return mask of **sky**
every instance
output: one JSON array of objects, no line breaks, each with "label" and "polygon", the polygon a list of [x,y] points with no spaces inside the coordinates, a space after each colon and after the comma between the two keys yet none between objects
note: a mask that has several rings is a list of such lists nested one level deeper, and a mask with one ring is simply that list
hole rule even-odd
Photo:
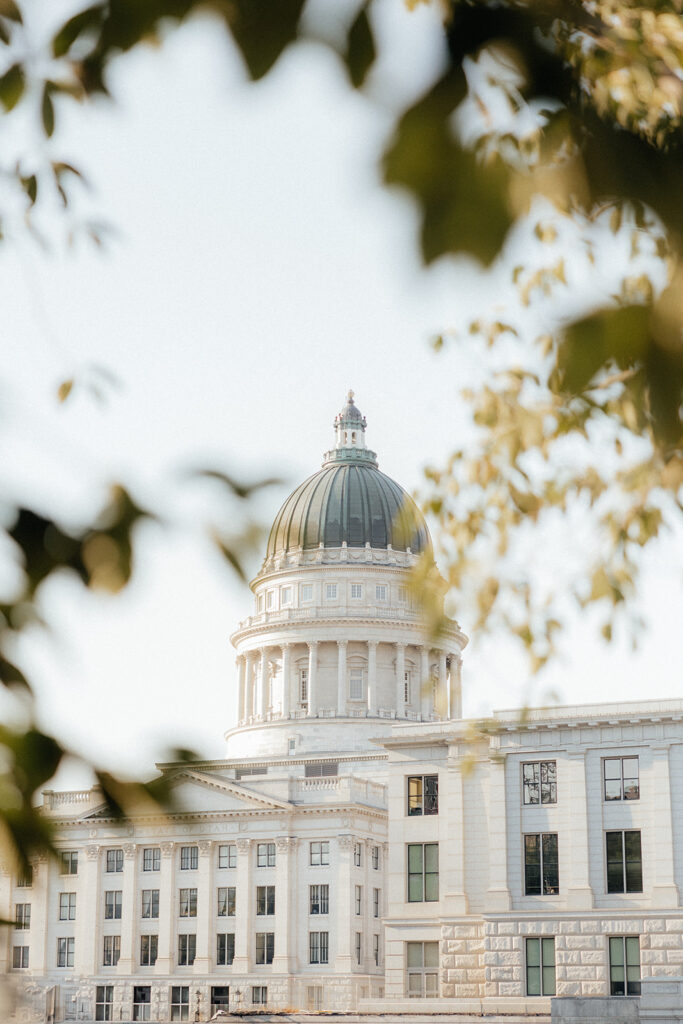
[{"label": "sky", "polygon": [[[380,467],[410,491],[419,486],[423,465],[440,461],[467,436],[468,421],[459,391],[474,370],[472,352],[455,346],[437,355],[429,343],[434,335],[491,309],[504,280],[465,259],[444,259],[425,273],[417,257],[417,215],[409,199],[379,187],[377,163],[395,108],[420,94],[440,66],[441,46],[435,9],[383,2],[377,24],[387,50],[370,85],[374,101],[350,92],[332,55],[313,45],[287,55],[262,84],[247,85],[238,57],[212,21],[197,18],[156,49],[141,47],[116,64],[111,81],[114,102],[58,110],[58,155],[84,169],[93,188],[81,197],[80,210],[112,225],[104,251],[84,243],[66,252],[59,239],[64,227],[55,216],[44,225],[53,249],[45,254],[19,231],[0,250],[5,360],[0,376],[0,493],[78,523],[94,512],[114,479],[126,484],[140,502],[163,510],[170,524],[141,527],[133,583],[118,597],[89,594],[66,576],[44,586],[40,604],[51,629],[30,631],[18,653],[37,690],[40,723],[98,762],[121,772],[145,774],[175,746],[192,747],[204,756],[221,757],[224,731],[234,724],[236,672],[229,634],[251,610],[251,594],[216,557],[206,535],[211,524],[229,532],[239,526],[239,513],[216,487],[190,479],[189,470],[214,466],[251,480],[277,474],[283,482],[262,493],[254,509],[267,527],[290,490],[317,468],[332,439],[332,422],[350,387],[368,421],[368,443],[379,455]],[[679,591],[671,539],[652,552],[642,602],[651,627],[635,654],[625,638],[609,648],[595,638],[595,621],[577,619],[563,645],[563,655],[530,690],[526,663],[502,638],[474,639],[465,654],[465,714],[476,715],[556,692],[564,703],[681,695],[676,673]],[[101,404],[78,383],[66,404],[55,400],[60,381],[93,379],[101,366],[117,380]],[[62,785],[84,785],[87,775],[72,767],[57,780]]]}]

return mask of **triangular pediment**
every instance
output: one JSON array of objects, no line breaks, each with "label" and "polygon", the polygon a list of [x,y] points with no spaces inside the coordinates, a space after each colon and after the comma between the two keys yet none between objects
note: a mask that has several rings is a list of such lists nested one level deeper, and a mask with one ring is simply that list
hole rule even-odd
[{"label": "triangular pediment", "polygon": [[293,810],[292,804],[260,791],[256,791],[236,781],[217,774],[197,770],[184,766],[166,774],[165,781],[170,786],[174,800],[181,810]]}]

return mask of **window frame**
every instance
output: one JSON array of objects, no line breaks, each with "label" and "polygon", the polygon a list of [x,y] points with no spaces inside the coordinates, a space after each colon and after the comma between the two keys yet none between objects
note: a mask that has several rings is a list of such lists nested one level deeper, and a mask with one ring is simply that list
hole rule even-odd
[{"label": "window frame", "polygon": [[[522,802],[524,806],[545,806],[557,804],[557,763],[556,759],[525,761],[521,763],[521,776]],[[537,787],[537,799],[532,799],[531,787]],[[552,765],[553,779],[548,779],[548,769]],[[532,778],[527,779],[527,769],[531,769]],[[544,800],[544,792],[548,798]],[[545,773],[546,779],[542,778]]]},{"label": "window frame", "polygon": [[315,883],[309,885],[309,915],[329,915],[329,883]]},{"label": "window frame", "polygon": [[[418,816],[429,816],[438,815],[438,773],[423,774],[406,776],[406,815],[411,817]],[[428,794],[428,788],[433,791]]]},{"label": "window frame", "polygon": [[[607,829],[605,833],[605,890],[607,895],[614,895],[640,893],[644,892],[643,883],[642,835],[640,829]],[[621,856],[620,860],[614,858],[610,859],[610,836],[621,836],[620,848]],[[638,836],[638,858],[627,857],[627,836]],[[621,888],[614,888],[610,878],[610,865],[620,864],[621,876]],[[640,883],[635,885],[629,883],[629,864],[633,873],[635,865],[635,877],[631,880]]]},{"label": "window frame", "polygon": [[170,1004],[170,1019],[172,1022],[189,1020],[190,993],[190,986],[172,985],[171,988],[169,1004]]},{"label": "window frame", "polygon": [[260,1005],[264,1006],[267,1005],[268,997],[268,987],[263,985],[252,985],[251,987],[252,1005]]},{"label": "window frame", "polygon": [[[57,968],[68,968],[74,966],[75,941],[74,937],[68,936],[57,937]],[[61,959],[65,962],[60,962]]]},{"label": "window frame", "polygon": [[[614,936],[608,935],[608,950],[609,984],[609,995],[617,997],[640,996],[642,976],[641,964],[640,935],[620,935]],[[620,969],[624,972],[621,981],[624,991],[615,991],[615,985],[619,985],[619,980],[613,979],[613,973]],[[617,949],[617,943],[621,943],[621,963],[613,963],[613,950]],[[637,965],[629,961],[629,950],[633,951],[634,943],[637,948],[638,956]],[[638,975],[637,981],[628,977],[629,969],[637,968]],[[628,987],[632,986],[631,992]]]},{"label": "window frame", "polygon": [[25,902],[15,903],[14,930],[30,930],[31,914],[31,903]]},{"label": "window frame", "polygon": [[354,845],[354,867],[362,867],[362,843],[356,842]]},{"label": "window frame", "polygon": [[[406,901],[410,903],[439,902],[439,842],[430,843],[406,843]],[[426,850],[435,850],[436,864],[436,869],[428,870],[427,865],[428,858]],[[420,850],[420,868],[416,869],[415,864],[411,865],[411,850]],[[411,879],[420,879],[419,887],[420,897],[414,896],[412,892],[417,891],[417,884],[411,886]],[[436,895],[427,895],[428,889],[430,893],[435,884]],[[430,853],[429,858],[434,855]]]},{"label": "window frame", "polygon": [[339,585],[335,582],[325,582],[325,601],[335,601],[339,599]]},{"label": "window frame", "polygon": [[373,958],[375,966],[380,966],[380,937],[378,933],[373,933]]},{"label": "window frame", "polygon": [[[605,803],[640,800],[640,774],[639,755],[621,755],[617,756],[603,756],[602,761],[603,799]],[[608,779],[607,774],[608,763],[619,762],[619,775]],[[632,762],[636,762],[636,775],[625,775],[625,762]],[[608,796],[608,782],[619,783],[619,795]],[[631,785],[630,791],[626,788],[629,781]],[[632,785],[635,779],[635,787]]]},{"label": "window frame", "polygon": [[60,875],[78,875],[78,850],[65,850],[60,852]]},{"label": "window frame", "polygon": [[378,888],[373,888],[373,918],[379,919],[380,915],[380,896],[381,890]]},{"label": "window frame", "polygon": [[275,885],[261,885],[256,887],[256,916],[262,917],[265,916],[273,916],[275,913]]},{"label": "window frame", "polygon": [[59,891],[59,921],[76,920],[77,896],[77,892]]},{"label": "window frame", "polygon": [[[410,999],[417,998],[439,998],[439,981],[440,949],[438,940],[409,940],[404,943],[404,953],[406,988],[406,997]],[[415,950],[420,946],[420,965],[410,963],[410,946]],[[436,964],[425,964],[426,947],[429,947],[430,954],[436,953]],[[410,981],[411,977],[420,977],[419,992],[412,989]],[[434,992],[431,991],[432,985],[427,983],[428,979],[433,980]]]},{"label": "window frame", "polygon": [[256,858],[256,868],[271,868],[276,866],[276,846],[274,842],[257,843]]},{"label": "window frame", "polygon": [[235,932],[222,932],[217,934],[216,939],[216,966],[232,966],[235,955]]},{"label": "window frame", "polygon": [[[559,861],[559,834],[551,832],[535,832],[523,834],[524,874],[523,872],[524,896],[558,896],[560,892]],[[537,865],[530,859],[531,845],[529,840],[537,839],[538,859]],[[530,884],[530,878],[538,866],[538,891],[533,891]],[[555,866],[555,884],[553,887],[549,874],[552,869],[553,859]],[[551,848],[554,844],[554,855]]]},{"label": "window frame", "polygon": [[158,955],[158,933],[140,934],[140,966],[155,966]]},{"label": "window frame", "polygon": [[113,985],[97,985],[95,996],[95,1021],[112,1021],[113,1017]]},{"label": "window frame", "polygon": [[134,1022],[151,1020],[151,985],[133,985],[132,1019]]},{"label": "window frame", "polygon": [[122,900],[123,890],[105,890],[104,895],[104,920],[121,920],[122,916]]},{"label": "window frame", "polygon": [[[525,940],[525,986],[526,995],[532,998],[539,996],[556,996],[556,965],[555,936],[541,936],[527,936]],[[530,977],[537,977],[529,973],[538,972],[537,979],[538,991],[532,991],[534,985],[530,983]],[[538,963],[531,962],[530,951],[536,948]],[[552,971],[552,982],[546,982],[546,978],[550,979]],[[552,946],[552,954],[549,952]],[[552,958],[552,963],[548,962]]]},{"label": "window frame", "polygon": [[351,665],[348,669],[348,700],[352,702],[364,702],[366,699],[366,672],[364,666],[360,665]]},{"label": "window frame", "polygon": [[217,866],[219,870],[231,870],[237,868],[237,848],[236,844],[220,844],[218,847],[218,861]]},{"label": "window frame", "polygon": [[[141,891],[141,919],[159,919],[159,905],[160,889],[145,889]],[[146,913],[146,903],[148,905]]]},{"label": "window frame", "polygon": [[186,887],[179,889],[179,911],[178,916],[181,918],[197,918],[197,887]]},{"label": "window frame", "polygon": [[255,964],[260,966],[271,965],[274,958],[274,942],[275,932],[255,932]]},{"label": "window frame", "polygon": [[196,933],[178,933],[178,966],[193,966],[196,956]]},{"label": "window frame", "polygon": [[30,960],[29,945],[12,945],[12,970],[19,970],[28,969]]},{"label": "window frame", "polygon": [[388,584],[375,584],[375,599],[376,603],[385,603],[388,599]]},{"label": "window frame", "polygon": [[180,870],[198,870],[199,850],[198,845],[184,845],[180,847]]},{"label": "window frame", "polygon": [[120,958],[120,942],[121,936],[118,934],[103,935],[103,949],[102,966],[116,967]]},{"label": "window frame", "polygon": [[317,840],[309,842],[309,866],[329,866],[330,862],[330,845],[329,840]]},{"label": "window frame", "polygon": [[149,847],[147,848],[143,848],[142,868],[143,872],[153,872],[160,871],[161,863],[161,849],[158,847]]},{"label": "window frame", "polygon": [[123,873],[124,855],[124,851],[120,848],[111,848],[106,850],[105,859],[105,873]]},{"label": "window frame", "polygon": [[363,587],[362,583],[356,583],[352,582],[350,585],[350,600],[362,600],[363,594]]},{"label": "window frame", "polygon": [[309,964],[329,964],[329,931],[309,931]]}]

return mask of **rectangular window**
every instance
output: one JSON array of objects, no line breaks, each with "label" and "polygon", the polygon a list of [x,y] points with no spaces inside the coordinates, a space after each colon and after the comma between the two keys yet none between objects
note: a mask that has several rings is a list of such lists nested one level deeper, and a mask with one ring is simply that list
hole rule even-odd
[{"label": "rectangular window", "polygon": [[523,801],[525,805],[557,803],[556,761],[543,761],[541,762],[530,762],[522,764],[523,793]]},{"label": "rectangular window", "polygon": [[257,867],[271,867],[275,866],[276,850],[275,843],[257,843]]},{"label": "rectangular window", "polygon": [[112,1021],[113,1017],[113,985],[105,985],[103,986],[96,986],[95,1021]]},{"label": "rectangular window", "polygon": [[323,991],[322,986],[318,985],[313,986],[307,986],[307,1010],[310,1012],[319,1012],[323,1006]]},{"label": "rectangular window", "polygon": [[179,917],[197,917],[197,888],[184,888],[179,890]]},{"label": "rectangular window", "polygon": [[408,872],[408,902],[431,902],[438,901],[439,897],[438,889],[439,883],[438,843],[428,844],[409,844],[407,848]]},{"label": "rectangular window", "polygon": [[105,891],[105,910],[104,915],[105,919],[121,919],[122,911],[122,890],[115,891]]},{"label": "rectangular window", "polygon": [[359,667],[350,668],[349,675],[349,699],[354,700],[360,700],[364,699],[364,669]]},{"label": "rectangular window", "polygon": [[133,1021],[150,1021],[151,1017],[151,986],[133,986]]},{"label": "rectangular window", "polygon": [[196,952],[196,934],[193,933],[189,934],[178,934],[178,964],[182,966],[189,966],[194,964]]},{"label": "rectangular window", "polygon": [[19,903],[15,905],[15,929],[21,929],[26,930],[30,929],[31,913],[31,903]]},{"label": "rectangular window", "polygon": [[274,933],[256,933],[256,964],[271,964],[274,956]]},{"label": "rectangular window", "polygon": [[62,851],[60,855],[60,873],[63,875],[70,875],[77,874],[78,868],[78,851]]},{"label": "rectangular window", "polygon": [[338,762],[313,762],[305,765],[305,777],[336,777],[338,774]]},{"label": "rectangular window", "polygon": [[12,967],[15,969],[25,969],[29,967],[29,946],[25,945],[21,946],[15,945],[12,952]]},{"label": "rectangular window", "polygon": [[218,846],[218,869],[229,869],[236,868],[237,864],[237,850],[235,844],[228,844]]},{"label": "rectangular window", "polygon": [[329,884],[315,884],[309,886],[309,910],[310,914],[329,914]]},{"label": "rectangular window", "polygon": [[641,832],[634,830],[606,832],[606,839],[607,893],[626,893],[643,891],[642,874]]},{"label": "rectangular window", "polygon": [[325,931],[316,932],[309,932],[309,963],[314,964],[327,964],[329,961],[329,933]]},{"label": "rectangular window", "polygon": [[159,848],[147,848],[143,850],[143,871],[160,871],[160,860],[161,852]]},{"label": "rectangular window", "polygon": [[337,584],[332,584],[328,583],[326,586],[326,598],[329,600],[333,600],[337,598]]},{"label": "rectangular window", "polygon": [[373,888],[373,918],[379,918],[380,904],[380,890],[377,888]]},{"label": "rectangular window", "polygon": [[329,865],[329,841],[314,841],[310,843],[309,856],[309,862],[311,866],[324,866]]},{"label": "rectangular window", "polygon": [[140,938],[140,966],[152,966],[156,963],[158,947],[158,937],[155,933],[151,935],[142,935]]},{"label": "rectangular window", "polygon": [[376,601],[386,601],[387,597],[387,585],[376,585]]},{"label": "rectangular window", "polygon": [[106,851],[106,867],[105,869],[107,873],[119,873],[123,871],[123,849],[111,849]]},{"label": "rectangular window", "polygon": [[351,599],[362,599],[362,585],[351,583],[350,593]]},{"label": "rectangular window", "polygon": [[307,602],[313,600],[313,584],[302,584],[300,593],[302,602]]},{"label": "rectangular window", "polygon": [[379,846],[373,845],[371,852],[371,858],[372,868],[375,870],[379,870],[380,864],[380,855]]},{"label": "rectangular window", "polygon": [[360,916],[362,912],[362,886],[356,884],[355,889],[355,915]]},{"label": "rectangular window", "polygon": [[411,676],[410,671],[406,670],[404,673],[404,677],[403,698],[405,704],[411,704]]},{"label": "rectangular window", "polygon": [[117,966],[120,956],[120,935],[109,935],[104,937],[103,942],[103,966]]},{"label": "rectangular window", "polygon": [[25,870],[25,874],[21,876],[17,879],[17,887],[32,887],[33,883],[33,867],[30,865],[28,865]]},{"label": "rectangular window", "polygon": [[398,586],[398,599],[399,603],[406,603],[407,599],[407,587],[402,585]]},{"label": "rectangular window", "polygon": [[559,888],[558,835],[554,834],[528,834],[524,836],[525,850],[525,895],[558,895]]},{"label": "rectangular window", "polygon": [[434,998],[438,996],[439,944],[435,940],[426,942],[406,942],[407,996],[411,998]]},{"label": "rectangular window", "polygon": [[234,933],[219,933],[217,936],[217,953],[216,962],[218,966],[229,966],[233,964],[235,952],[235,937]]},{"label": "rectangular window", "polygon": [[70,938],[57,938],[57,967],[72,967],[74,963],[74,956],[75,940],[71,936]]},{"label": "rectangular window", "polygon": [[196,870],[198,867],[198,846],[181,846],[180,865],[180,870]]},{"label": "rectangular window", "polygon": [[283,606],[291,604],[293,599],[293,590],[291,586],[284,586],[281,591],[281,601]]},{"label": "rectangular window", "polygon": [[409,816],[433,815],[438,813],[438,775],[428,775],[426,776],[411,776],[407,778],[407,812]]},{"label": "rectangular window", "polygon": [[219,887],[217,890],[217,916],[235,916],[236,912],[236,887]]},{"label": "rectangular window", "polygon": [[257,886],[256,895],[256,913],[258,916],[271,915],[275,913],[275,885],[268,885],[266,886]]},{"label": "rectangular window", "polygon": [[639,757],[628,757],[607,758],[603,760],[604,796],[605,801],[618,800],[639,800]]},{"label": "rectangular window", "polygon": [[142,899],[142,905],[141,914],[142,918],[149,918],[151,919],[159,917],[159,890],[155,889],[150,889],[142,891],[141,895]]},{"label": "rectangular window", "polygon": [[374,964],[379,967],[380,958],[379,935],[374,933],[373,938],[373,954]]},{"label": "rectangular window", "polygon": [[555,975],[555,939],[551,938],[526,938],[526,990],[528,996],[552,996],[556,994]]},{"label": "rectangular window", "polygon": [[624,995],[633,996],[641,994],[641,983],[639,941],[639,936],[611,936],[609,940],[610,978],[610,995]]},{"label": "rectangular window", "polygon": [[355,932],[355,956],[357,965],[361,965],[362,951],[362,932]]},{"label": "rectangular window", "polygon": [[267,986],[252,986],[251,992],[252,994],[252,1005],[267,1005],[268,991]]},{"label": "rectangular window", "polygon": [[354,843],[354,865],[359,868],[362,864],[362,843]]},{"label": "rectangular window", "polygon": [[275,591],[268,591],[266,599],[266,604],[267,610],[271,610],[275,608]]},{"label": "rectangular window", "polygon": [[76,916],[76,893],[68,892],[60,892],[59,897],[59,920],[75,920]]},{"label": "rectangular window", "polygon": [[171,1021],[188,1021],[189,1017],[189,986],[171,986]]}]

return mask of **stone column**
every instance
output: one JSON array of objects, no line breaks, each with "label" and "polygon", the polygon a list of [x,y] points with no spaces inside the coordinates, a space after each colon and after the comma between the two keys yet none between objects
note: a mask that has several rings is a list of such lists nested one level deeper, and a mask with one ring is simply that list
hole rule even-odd
[{"label": "stone column", "polygon": [[347,648],[348,644],[347,640],[337,640],[338,654],[338,675],[337,712],[338,716],[343,717],[346,715],[347,703]]},{"label": "stone column", "polygon": [[353,836],[344,833],[337,839],[338,863],[336,885],[330,885],[330,898],[335,901],[337,924],[336,951],[334,970],[336,974],[349,975],[352,968],[352,906],[354,898],[354,887],[352,883],[353,871],[353,852],[355,840]]},{"label": "stone column", "polygon": [[256,671],[258,651],[250,651],[247,655],[247,718],[253,718],[257,713]]},{"label": "stone column", "polygon": [[443,896],[445,913],[456,917],[468,914],[468,902],[466,892],[465,864],[464,789],[462,763],[463,754],[456,744],[449,748],[446,772],[440,774],[439,810],[448,820],[448,842],[442,845],[444,879],[448,887]]},{"label": "stone column", "polygon": [[426,645],[420,645],[420,669],[419,692],[419,705],[422,720],[428,720],[431,714],[432,701],[431,688],[432,682],[431,682],[429,666],[429,650]]},{"label": "stone column", "polygon": [[[568,856],[560,862],[560,890],[566,884],[568,910],[582,910],[594,908],[594,896],[590,881],[590,866],[585,759],[585,751],[568,754],[566,764],[568,779],[568,800],[562,803],[565,809],[564,825],[568,850]],[[566,883],[562,879],[563,873],[566,877]]]},{"label": "stone column", "polygon": [[[174,928],[176,903],[175,884],[175,844],[171,842],[161,842],[161,869],[158,877],[159,897],[158,951],[155,974],[168,974],[172,972],[175,960],[175,933]],[[152,878],[156,881],[156,876],[151,876],[149,888],[156,888]]]},{"label": "stone column", "polygon": [[435,701],[435,710],[442,718],[448,718],[449,706],[447,675],[447,656],[445,650],[439,650],[438,684],[437,693]]},{"label": "stone column", "polygon": [[308,641],[309,653],[308,682],[308,702],[307,717],[317,717],[318,707],[317,682],[317,655],[318,641]]},{"label": "stone column", "polygon": [[238,670],[238,724],[242,723],[246,717],[246,659],[245,655],[241,655],[236,659],[236,663]]},{"label": "stone column", "polygon": [[[100,846],[90,845],[83,850],[84,858],[79,857],[79,875],[76,890],[75,958],[74,965],[78,973],[87,976],[97,974],[101,963],[100,934],[97,924],[103,917],[104,908],[100,902],[102,898],[100,891]],[[39,924],[32,921],[32,930],[36,928],[36,933],[44,936],[47,929],[47,921],[44,932],[38,932]],[[63,882],[77,882],[73,876],[63,876]],[[49,874],[49,866],[46,865],[45,877]],[[63,885],[64,891],[68,891],[69,886]],[[46,967],[44,950],[43,969]],[[38,968],[37,962],[30,967]],[[125,899],[125,888],[122,899]]]},{"label": "stone column", "polygon": [[[31,930],[33,934],[30,951],[30,967],[35,974],[44,974],[48,969],[48,912],[50,892],[50,862],[46,854],[39,854],[33,865],[33,891],[35,895],[35,904],[32,908]],[[92,935],[98,929],[92,928],[90,941],[93,948],[93,964],[98,965],[97,957],[99,946],[97,935]],[[94,857],[96,865],[100,847],[86,847],[86,858]],[[95,895],[92,906],[98,909],[98,913],[92,915],[98,920],[102,911],[97,906],[97,895]],[[96,974],[98,967],[93,965],[92,974]],[[95,893],[99,890],[96,882]],[[79,909],[77,901],[77,921]],[[94,854],[89,853],[94,850]]]},{"label": "stone column", "polygon": [[406,704],[404,697],[405,691],[405,644],[401,643],[396,643],[396,708],[397,716],[401,713],[405,716]]},{"label": "stone column", "polygon": [[266,647],[260,649],[260,665],[258,689],[258,696],[257,713],[263,721],[267,716],[268,702],[268,691],[269,683],[268,668],[269,664],[268,657],[268,648]]},{"label": "stone column", "polygon": [[505,759],[499,748],[492,742],[489,748],[489,800],[488,819],[489,881],[484,910],[488,912],[503,912],[511,909],[511,900],[508,882],[507,867],[507,846],[505,774]]},{"label": "stone column", "polygon": [[653,782],[653,813],[654,883],[652,890],[652,902],[655,907],[670,908],[679,906],[679,891],[675,879],[675,870],[673,854],[674,849],[671,798],[670,759],[670,744],[659,744],[651,747]]},{"label": "stone column", "polygon": [[372,866],[372,848],[379,843],[373,839],[365,839],[363,857],[363,876],[362,912],[360,919],[356,919],[362,934],[361,961],[361,969],[366,973],[371,973],[374,963],[370,924],[370,910],[372,899],[372,888],[380,883],[374,881],[379,874]]},{"label": "stone column", "polygon": [[194,965],[194,974],[205,974],[211,971],[213,960],[213,923],[216,911],[216,894],[212,884],[213,866],[213,845],[211,841],[199,841],[199,855],[197,881],[196,953]]},{"label": "stone column", "polygon": [[282,716],[289,719],[291,704],[291,697],[290,693],[291,681],[291,644],[287,643],[281,644],[282,654],[282,697],[281,702]]},{"label": "stone column", "polygon": [[[0,916],[7,921],[12,920],[14,916],[14,910],[11,899],[12,883],[12,873],[9,860],[2,863],[0,870]],[[10,927],[0,928],[0,970],[3,976],[12,964],[11,939],[12,933]],[[33,967],[32,959],[35,955],[31,948],[29,960],[29,965]],[[35,912],[32,906],[32,924],[35,929],[35,924],[33,918]],[[34,873],[34,887],[35,885],[35,871]]]},{"label": "stone column", "polygon": [[237,849],[236,903],[235,934],[235,953],[233,971],[235,975],[249,972],[253,954],[253,937],[251,924],[253,912],[254,895],[252,885],[252,871],[251,840],[239,837],[236,841]]},{"label": "stone column", "polygon": [[136,873],[137,861],[135,844],[125,844],[124,849],[124,864],[122,884],[121,951],[117,970],[119,974],[132,974],[135,970],[136,952],[134,946],[134,942],[136,930],[135,926],[137,917],[135,904],[136,898]]},{"label": "stone column", "polygon": [[278,837],[276,841],[275,906],[274,949],[273,972],[288,974],[296,971],[298,967],[296,952],[297,926],[296,885],[291,882],[296,876],[296,851],[299,840],[293,837]]},{"label": "stone column", "polygon": [[457,652],[450,655],[449,696],[449,718],[454,719],[460,719],[462,715],[461,671],[462,661],[462,655]]},{"label": "stone column", "polygon": [[376,665],[377,641],[373,640],[367,640],[368,656],[367,704],[368,715],[376,715],[378,707],[377,692],[377,672]]}]

